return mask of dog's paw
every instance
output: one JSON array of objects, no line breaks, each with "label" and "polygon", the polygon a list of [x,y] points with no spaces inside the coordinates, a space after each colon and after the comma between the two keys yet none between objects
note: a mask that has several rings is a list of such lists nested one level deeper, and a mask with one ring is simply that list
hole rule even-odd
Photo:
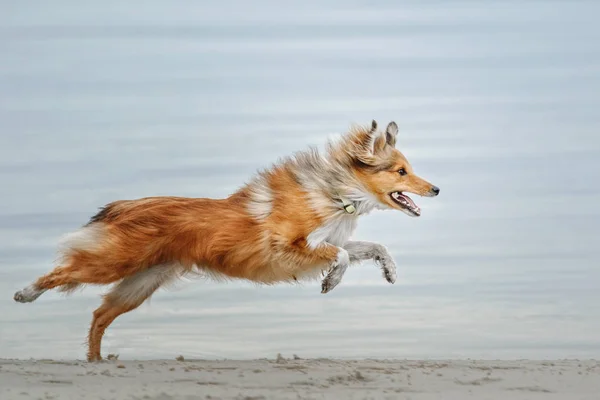
[{"label": "dog's paw", "polygon": [[325,278],[322,282],[321,288],[321,293],[324,294],[328,293],[333,287],[331,286],[329,281],[326,279]]},{"label": "dog's paw", "polygon": [[14,294],[13,299],[17,302],[23,303],[27,302],[27,298],[26,297],[23,293],[22,291],[18,291]]},{"label": "dog's paw", "polygon": [[339,282],[331,279],[325,278],[322,282],[321,289],[321,293],[324,294],[325,294],[331,291]]},{"label": "dog's paw", "polygon": [[29,303],[34,301],[44,292],[37,289],[30,285],[30,286],[16,292],[13,297],[14,301],[22,303]]},{"label": "dog's paw", "polygon": [[327,275],[323,280],[321,286],[322,288],[321,293],[324,294],[330,292],[336,286],[341,282],[343,275],[344,271],[340,268],[333,268]]},{"label": "dog's paw", "polygon": [[338,252],[337,257],[327,272],[327,274],[322,282],[322,288],[321,293],[327,293],[340,283],[345,272],[348,267],[350,260],[349,253],[344,248],[339,248]]},{"label": "dog's paw", "polygon": [[396,266],[393,260],[389,257],[382,257],[374,259],[381,268],[383,275],[387,282],[393,284],[396,282],[397,276],[396,270]]},{"label": "dog's paw", "polygon": [[397,278],[395,270],[384,269],[383,271],[384,277],[388,283],[394,284],[395,283]]}]

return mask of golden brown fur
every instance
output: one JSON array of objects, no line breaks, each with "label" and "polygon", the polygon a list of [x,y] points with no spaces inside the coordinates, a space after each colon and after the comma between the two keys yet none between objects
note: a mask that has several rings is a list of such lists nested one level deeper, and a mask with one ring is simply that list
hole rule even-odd
[{"label": "golden brown fur", "polygon": [[[355,225],[355,218],[375,208],[404,209],[389,198],[392,191],[407,191],[428,196],[433,186],[415,175],[405,157],[395,147],[394,125],[390,124],[385,133],[379,133],[374,122],[370,128],[354,128],[338,145],[330,145],[326,157],[311,152],[301,153],[259,174],[256,179],[225,199],[167,197],[152,197],[133,200],[119,200],[105,206],[79,231],[67,238],[60,265],[15,295],[15,300],[24,302],[33,301],[45,291],[54,288],[67,293],[84,284],[115,284],[104,297],[103,304],[95,311],[89,334],[88,360],[99,360],[102,335],[116,317],[138,307],[161,286],[189,273],[203,273],[216,278],[243,279],[264,284],[272,284],[316,277],[336,263],[343,263],[343,246]],[[340,204],[345,196],[357,206],[357,215],[348,215]],[[401,167],[408,171],[405,177],[397,173]]]}]

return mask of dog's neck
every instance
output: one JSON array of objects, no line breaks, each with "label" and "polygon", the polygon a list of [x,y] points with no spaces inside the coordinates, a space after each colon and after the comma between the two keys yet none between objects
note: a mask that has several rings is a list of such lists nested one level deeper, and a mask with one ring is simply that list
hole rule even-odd
[{"label": "dog's neck", "polygon": [[374,199],[368,194],[359,189],[349,188],[342,189],[338,189],[335,196],[331,199],[334,204],[347,215],[356,217],[367,214],[377,208],[380,208]]},{"label": "dog's neck", "polygon": [[297,182],[303,187],[310,199],[311,207],[323,216],[346,217],[357,217],[368,213],[376,208],[381,208],[375,197],[368,192],[350,170],[347,160],[339,159],[330,153],[323,155],[314,150],[299,152],[285,161]]},{"label": "dog's neck", "polygon": [[336,167],[336,163],[329,163],[324,165],[319,174],[306,177],[311,181],[310,187],[317,188],[326,198],[328,203],[340,211],[336,216],[356,217],[367,214],[376,208],[380,208],[376,199],[364,189],[360,183],[347,169]]},{"label": "dog's neck", "polygon": [[358,210],[357,209],[354,203],[343,196],[342,196],[338,194],[337,198],[338,197],[342,204],[342,208],[347,214],[351,215],[356,214]]}]

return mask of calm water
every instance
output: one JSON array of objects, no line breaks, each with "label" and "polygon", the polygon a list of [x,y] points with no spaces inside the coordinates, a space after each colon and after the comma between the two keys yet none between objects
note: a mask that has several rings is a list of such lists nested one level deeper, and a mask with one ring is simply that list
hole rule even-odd
[{"label": "calm water", "polygon": [[320,284],[263,288],[241,283],[225,285],[196,281],[182,283],[174,290],[160,292],[135,312],[122,317],[108,330],[103,351],[120,353],[123,358],[190,357],[248,358],[284,355],[352,357],[472,357],[501,358],[600,357],[600,208],[600,47],[600,3],[589,1],[464,2],[412,1],[307,1],[284,4],[274,1],[172,2],[146,1],[135,6],[114,0],[92,3],[65,1],[0,3],[0,294],[0,357],[84,357],[84,338],[101,290],[92,287],[67,299],[50,292],[31,305],[13,303],[12,293],[52,267],[59,236],[80,226],[103,204],[116,199],[160,195],[224,197],[277,158],[344,131],[352,123],[396,120],[400,126],[399,145],[420,174],[442,188],[439,198],[419,200],[424,216],[414,220],[398,212],[376,212],[362,219],[355,238],[382,242],[390,248],[399,265],[399,283],[389,286],[370,262],[348,271],[342,284],[327,296],[320,295]]}]

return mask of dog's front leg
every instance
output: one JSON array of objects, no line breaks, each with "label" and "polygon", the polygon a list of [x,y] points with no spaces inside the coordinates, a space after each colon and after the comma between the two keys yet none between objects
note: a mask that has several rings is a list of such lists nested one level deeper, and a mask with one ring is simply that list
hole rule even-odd
[{"label": "dog's front leg", "polygon": [[325,294],[332,290],[336,286],[341,282],[342,278],[348,267],[350,263],[350,257],[348,251],[342,248],[339,248],[337,256],[335,260],[331,265],[331,267],[322,282],[322,289],[321,293]]},{"label": "dog's front leg", "polygon": [[358,262],[366,260],[373,260],[382,270],[384,278],[389,282],[393,284],[396,280],[396,266],[394,261],[385,246],[376,243],[363,241],[349,241],[344,246],[349,255],[350,263]]},{"label": "dog's front leg", "polygon": [[342,278],[350,263],[350,258],[347,250],[343,248],[324,242],[316,246],[309,246],[306,240],[297,240],[289,241],[289,239],[280,235],[275,235],[273,239],[274,247],[277,253],[281,259],[288,263],[303,265],[319,266],[330,265],[327,275],[322,282],[322,293],[327,293],[340,283]]}]

